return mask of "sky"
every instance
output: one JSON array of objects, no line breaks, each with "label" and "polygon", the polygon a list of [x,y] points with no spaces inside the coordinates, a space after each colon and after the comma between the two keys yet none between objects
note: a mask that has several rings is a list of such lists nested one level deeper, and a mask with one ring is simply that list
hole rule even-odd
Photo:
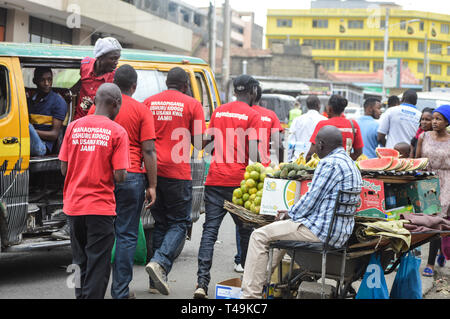
[{"label": "sky", "polygon": [[[264,27],[265,29],[267,9],[310,9],[310,0],[234,0],[230,0],[230,6],[237,11],[251,11],[255,12],[255,17],[256,23]],[[390,0],[387,2],[394,2],[402,6],[404,10],[413,10],[435,12],[439,13],[450,14],[450,1],[446,0]],[[183,0],[182,1],[196,7],[205,7],[209,6],[210,0]],[[221,6],[225,2],[222,0],[211,0],[211,1],[216,3],[216,6]],[[382,0],[378,2],[383,2]]]}]

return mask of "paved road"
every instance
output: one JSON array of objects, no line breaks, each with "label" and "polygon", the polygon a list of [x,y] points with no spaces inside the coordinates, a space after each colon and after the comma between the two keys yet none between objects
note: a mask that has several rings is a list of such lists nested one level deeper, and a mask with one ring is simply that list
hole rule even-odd
[{"label": "paved road", "polygon": [[[74,291],[68,287],[66,282],[69,275],[64,268],[71,263],[71,257],[70,248],[60,248],[47,252],[36,252],[24,254],[3,254],[0,258],[0,299],[74,299]],[[186,242],[185,248],[175,263],[169,277],[169,283],[171,291],[169,296],[155,295],[147,293],[148,283],[148,276],[143,266],[134,266],[134,278],[131,284],[131,288],[136,294],[138,299],[191,299],[196,283],[197,257],[203,221],[203,214],[194,225],[192,239]],[[212,279],[209,289],[209,298],[214,298],[214,287],[216,282],[241,276],[233,271],[235,249],[235,231],[234,224],[230,216],[226,216],[219,233],[219,237],[215,247],[215,253],[211,275]],[[435,278],[422,278],[423,291],[426,299],[438,299],[449,298],[450,294],[449,280],[450,274],[450,266],[443,268],[437,268],[438,272]],[[422,261],[421,272],[425,265],[428,252],[428,244],[422,247]],[[395,277],[395,272],[385,277],[389,290]],[[105,298],[111,298],[109,288]],[[354,284],[356,290],[359,284]]]},{"label": "paved road", "polygon": [[[67,287],[68,274],[65,267],[71,263],[71,255],[70,248],[60,248],[46,252],[35,252],[23,254],[4,254],[0,256],[0,299],[26,299],[30,298],[45,299],[74,299],[74,290]],[[187,241],[184,250],[176,261],[169,276],[169,284],[172,293],[168,296],[148,294],[148,276],[143,266],[134,266],[134,277],[131,287],[139,299],[149,298],[147,299],[167,298],[184,299],[191,298],[196,284],[197,260],[198,249],[200,241],[204,215],[194,224],[191,242]],[[226,216],[220,230],[218,240],[216,244],[212,270],[211,274],[212,278],[209,290],[209,297],[214,299],[214,283],[240,275],[234,272],[235,236],[235,229],[233,220],[230,216]],[[111,298],[109,288],[105,298]]]}]

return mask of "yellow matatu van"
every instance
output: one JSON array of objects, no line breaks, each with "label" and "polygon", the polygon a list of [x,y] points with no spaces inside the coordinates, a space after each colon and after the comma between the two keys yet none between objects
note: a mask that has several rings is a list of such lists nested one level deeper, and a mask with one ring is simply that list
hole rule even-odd
[{"label": "yellow matatu van", "polygon": [[[62,45],[34,44],[0,43],[0,252],[13,252],[52,248],[71,244],[69,240],[52,240],[50,234],[64,226],[65,217],[62,211],[63,178],[60,172],[60,164],[57,156],[65,128],[72,119],[78,96],[69,90],[80,78],[79,72],[81,59],[93,55],[93,47]],[[213,73],[207,63],[198,58],[131,49],[122,49],[120,64],[131,64],[138,72],[138,83],[136,92],[133,97],[142,102],[148,97],[166,89],[165,81],[167,73],[172,67],[179,66],[186,70],[190,76],[190,95],[202,103],[207,123],[215,108],[221,104]],[[39,66],[47,66],[53,69],[53,90],[61,95],[67,102],[69,111],[64,122],[64,126],[52,155],[40,157],[30,157],[29,121],[27,103],[27,96],[31,95],[36,88],[32,81],[34,69]],[[193,152],[191,163],[193,182],[193,207],[191,216],[194,222],[198,219],[203,201],[203,187],[205,168],[204,161],[198,153]],[[143,224],[148,240],[153,221],[149,211],[142,211]]]}]

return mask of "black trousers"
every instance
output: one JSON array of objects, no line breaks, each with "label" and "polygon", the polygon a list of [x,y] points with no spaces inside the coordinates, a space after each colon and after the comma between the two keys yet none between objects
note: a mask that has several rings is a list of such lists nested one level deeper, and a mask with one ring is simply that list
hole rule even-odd
[{"label": "black trousers", "polygon": [[428,259],[427,264],[431,265],[435,265],[435,261],[438,253],[441,247],[441,237],[430,242],[429,249]]},{"label": "black trousers", "polygon": [[79,277],[75,276],[76,280],[75,294],[77,299],[103,299],[105,295],[109,280],[111,269],[111,254],[115,239],[114,226],[114,216],[86,215],[84,216],[69,216],[68,220],[70,227],[73,264],[78,265]]}]

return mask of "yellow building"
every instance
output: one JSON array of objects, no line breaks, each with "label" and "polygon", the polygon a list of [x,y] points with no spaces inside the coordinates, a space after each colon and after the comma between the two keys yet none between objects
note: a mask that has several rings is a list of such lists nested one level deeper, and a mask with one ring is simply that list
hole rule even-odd
[{"label": "yellow building", "polygon": [[[364,9],[325,9],[294,10],[290,9],[276,10],[268,10],[266,34],[266,46],[270,48],[273,43],[308,44],[312,46],[314,60],[319,61],[330,73],[368,74],[383,69],[384,45],[384,28],[386,12],[386,7],[375,7]],[[416,11],[408,11],[393,7],[389,11],[389,43],[388,58],[401,58],[404,67],[408,67],[422,85],[423,79],[424,60],[425,54],[424,45],[427,34],[428,60],[428,70],[427,75],[431,76],[432,86],[450,87],[450,15]]]}]

